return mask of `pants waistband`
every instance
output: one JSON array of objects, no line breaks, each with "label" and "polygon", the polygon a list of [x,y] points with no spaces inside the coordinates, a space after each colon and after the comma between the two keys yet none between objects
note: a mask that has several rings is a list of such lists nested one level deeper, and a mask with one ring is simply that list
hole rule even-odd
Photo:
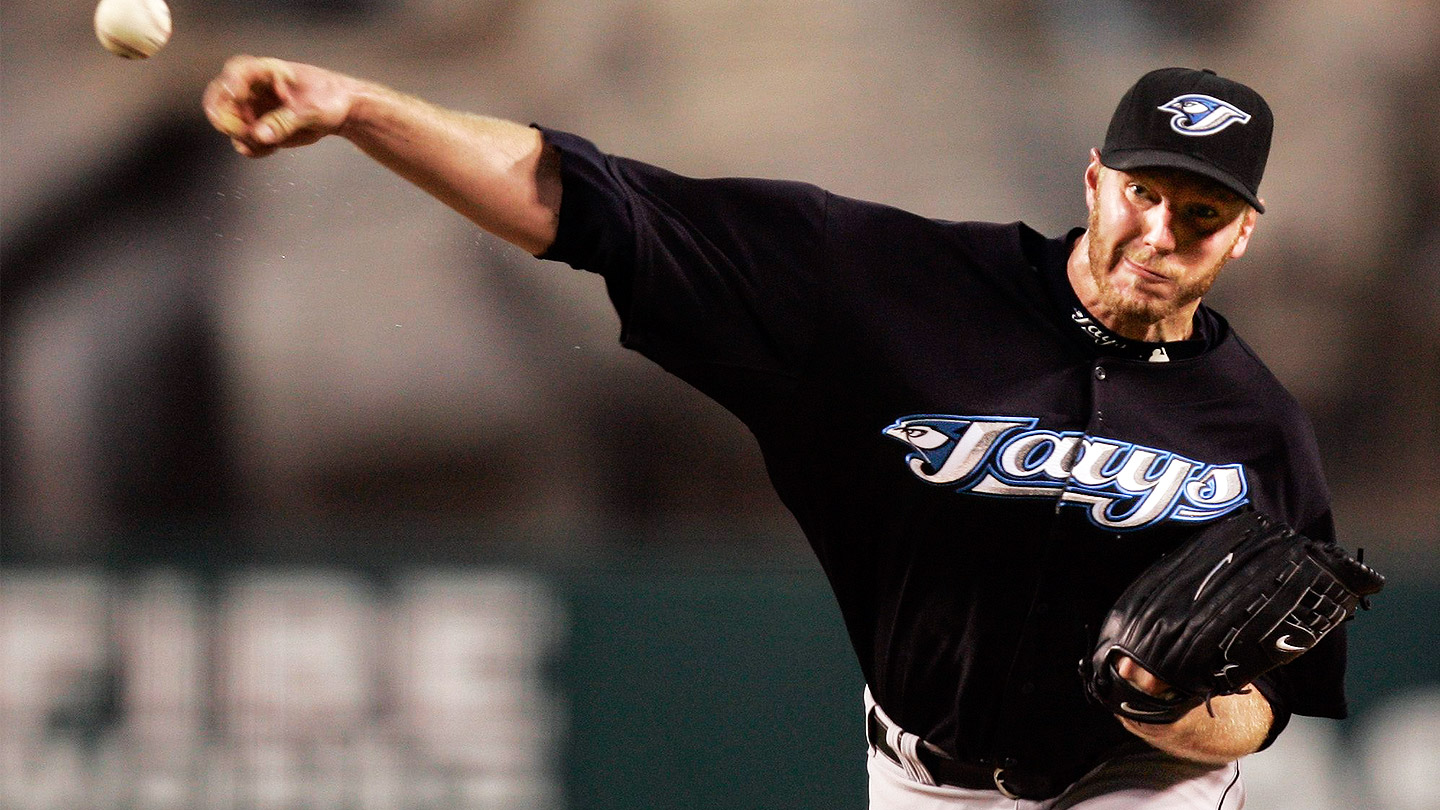
[{"label": "pants waistband", "polygon": [[1056,786],[1049,777],[1010,768],[952,759],[916,735],[906,732],[893,722],[871,698],[867,689],[867,714],[866,727],[868,742],[883,755],[902,768],[913,779],[923,784],[951,786],[975,790],[994,790],[1009,798],[1042,799],[1054,795]]}]

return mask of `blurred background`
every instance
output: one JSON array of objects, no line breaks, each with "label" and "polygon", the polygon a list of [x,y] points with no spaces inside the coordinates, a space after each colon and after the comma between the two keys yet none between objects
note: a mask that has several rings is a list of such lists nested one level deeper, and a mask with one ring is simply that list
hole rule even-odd
[{"label": "blurred background", "polygon": [[1351,721],[1297,721],[1273,749],[1250,759],[1251,807],[1324,809],[1440,807],[1440,190],[1440,6],[1430,0],[954,0],[174,0],[174,40],[148,62],[117,60],[95,42],[90,3],[6,0],[0,6],[0,681],[0,808],[355,808],[864,807],[861,682],[818,567],[772,493],[748,435],[727,413],[616,344],[617,323],[597,278],[532,258],[484,233],[336,140],[254,162],[238,157],[199,112],[203,84],[237,51],[273,55],[363,75],[444,105],[576,131],[612,151],[694,175],[782,176],[947,219],[1023,220],[1052,235],[1083,222],[1082,170],[1119,96],[1143,71],[1168,64],[1215,68],[1264,92],[1278,120],[1260,230],[1210,298],[1302,402],[1316,424],[1344,543],[1391,576],[1390,588],[1352,629]]}]

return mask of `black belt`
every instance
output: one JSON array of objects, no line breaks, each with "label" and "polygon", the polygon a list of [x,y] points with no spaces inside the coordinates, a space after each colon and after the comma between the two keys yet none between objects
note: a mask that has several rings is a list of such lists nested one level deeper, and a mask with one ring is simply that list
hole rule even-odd
[{"label": "black belt", "polygon": [[[948,758],[928,748],[923,743],[917,747],[917,755],[921,763],[938,784],[975,790],[997,790],[1006,797],[1014,799],[1040,799],[1049,798],[1057,793],[1053,780],[1042,775],[1018,771],[1014,768]],[[892,748],[887,740],[886,722],[872,709],[867,716],[868,731],[871,743],[885,756],[903,768],[904,763],[899,753]]]}]

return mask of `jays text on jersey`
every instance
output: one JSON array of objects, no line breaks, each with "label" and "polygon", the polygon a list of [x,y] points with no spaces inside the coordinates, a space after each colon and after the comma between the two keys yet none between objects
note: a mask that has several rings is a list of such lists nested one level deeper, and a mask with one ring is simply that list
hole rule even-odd
[{"label": "jays text on jersey", "polygon": [[[868,686],[891,719],[958,759],[1036,774],[1056,791],[1132,738],[1107,711],[1087,702],[1077,669],[1106,610],[1134,576],[1196,526],[1249,503],[1319,540],[1334,535],[1312,430],[1294,401],[1218,314],[1202,306],[1192,341],[1144,345],[1115,336],[1087,317],[1064,278],[1064,260],[1077,233],[1049,240],[1025,226],[938,221],[784,181],[685,178],[645,164],[603,154],[582,138],[546,130],[546,140],[562,153],[563,191],[558,238],[544,256],[602,274],[622,321],[622,341],[714,398],[743,420],[757,438],[776,490],[799,522],[829,579]],[[1292,712],[1337,717],[1343,715],[1344,630],[1256,684],[1276,709],[1276,734]]]}]

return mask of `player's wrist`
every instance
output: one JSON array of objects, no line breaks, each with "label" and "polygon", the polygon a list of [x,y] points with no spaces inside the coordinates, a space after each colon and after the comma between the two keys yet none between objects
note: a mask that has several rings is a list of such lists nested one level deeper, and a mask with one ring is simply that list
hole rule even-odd
[{"label": "player's wrist", "polygon": [[1172,723],[1147,723],[1123,716],[1116,716],[1126,729],[1159,750],[1179,758],[1210,765],[1219,765],[1234,761],[1260,749],[1268,734],[1273,718],[1269,703],[1257,691],[1251,690],[1243,693],[1213,698],[1208,704],[1198,705]]},{"label": "player's wrist", "polygon": [[347,76],[338,76],[334,90],[335,121],[334,134],[360,145],[375,138],[381,127],[396,118],[395,109],[400,102],[398,93],[386,87],[370,82]]}]

